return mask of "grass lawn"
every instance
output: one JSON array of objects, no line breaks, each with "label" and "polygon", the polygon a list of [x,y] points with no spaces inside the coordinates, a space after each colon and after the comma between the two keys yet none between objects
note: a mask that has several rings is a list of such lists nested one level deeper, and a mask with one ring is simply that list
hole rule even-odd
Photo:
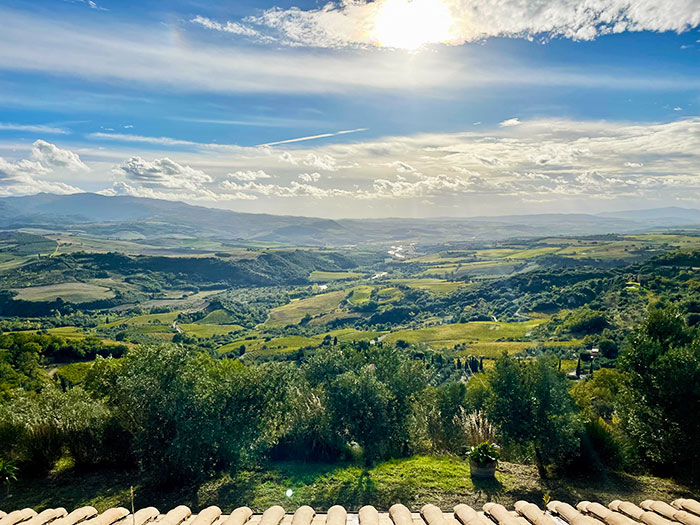
[{"label": "grass lawn", "polygon": [[[499,339],[524,337],[534,328],[545,321],[545,319],[536,319],[523,322],[506,323],[483,321],[463,323],[447,324],[415,330],[402,330],[388,334],[384,340],[391,345],[400,339],[410,343],[425,343],[438,348],[450,348],[459,343],[476,343],[493,342]],[[537,343],[528,343],[532,345]]]},{"label": "grass lawn", "polygon": [[339,306],[340,303],[348,293],[344,291],[335,291],[310,297],[303,299],[296,299],[286,305],[273,309],[270,313],[267,324],[271,325],[284,326],[288,324],[298,324],[307,314],[312,316],[330,312]]},{"label": "grass lawn", "polygon": [[[615,498],[638,502],[650,498],[669,501],[679,497],[692,497],[692,490],[671,480],[646,476],[610,473],[577,478],[559,478],[543,481],[539,479],[534,466],[500,462],[496,481],[485,482],[471,481],[468,463],[455,457],[435,457],[417,456],[380,463],[366,471],[359,466],[351,463],[272,462],[261,468],[223,475],[206,482],[168,490],[147,487],[144,477],[134,472],[115,470],[76,471],[69,468],[40,479],[23,479],[12,485],[9,497],[3,492],[0,502],[5,510],[31,507],[39,511],[45,508],[63,506],[70,510],[83,505],[93,505],[100,511],[119,505],[130,508],[129,487],[134,485],[136,509],[153,505],[163,512],[183,503],[196,512],[210,505],[217,505],[226,513],[239,506],[247,505],[257,513],[274,504],[282,505],[289,513],[306,503],[318,511],[324,511],[334,504],[340,504],[353,512],[368,503],[385,512],[391,504],[400,502],[415,510],[428,503],[436,504],[445,511],[460,503],[465,503],[479,509],[489,500],[511,507],[516,500],[525,499],[542,507],[544,496],[574,504],[581,500],[598,501],[606,504]],[[291,497],[284,495],[289,488],[293,493]]]}]

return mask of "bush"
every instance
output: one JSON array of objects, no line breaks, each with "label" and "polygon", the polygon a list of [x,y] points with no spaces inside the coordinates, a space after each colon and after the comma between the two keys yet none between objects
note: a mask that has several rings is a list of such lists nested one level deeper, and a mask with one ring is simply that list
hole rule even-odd
[{"label": "bush", "polygon": [[0,407],[0,440],[5,446],[0,452],[23,465],[23,470],[34,472],[44,472],[51,469],[59,458],[68,450],[78,465],[95,465],[107,463],[122,463],[129,458],[129,446],[127,437],[116,423],[112,414],[104,402],[91,399],[81,388],[75,388],[63,393],[55,387],[48,387],[39,394],[22,393]]},{"label": "bush", "polygon": [[209,355],[194,353],[178,346],[142,346],[129,353],[120,367],[109,396],[120,422],[132,437],[135,457],[143,470],[151,474],[160,482],[184,482],[207,475],[218,469],[234,468],[244,461],[258,458],[275,444],[288,427],[288,411],[289,393],[295,384],[290,380],[289,365],[265,365],[249,369],[236,360],[213,360]]}]

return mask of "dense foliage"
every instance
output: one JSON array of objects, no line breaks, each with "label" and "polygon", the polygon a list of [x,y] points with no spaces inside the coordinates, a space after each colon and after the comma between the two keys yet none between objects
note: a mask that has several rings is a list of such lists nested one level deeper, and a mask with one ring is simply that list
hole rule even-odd
[{"label": "dense foliage", "polygon": [[[673,472],[682,464],[698,471],[698,458],[692,446],[700,437],[697,419],[691,416],[700,410],[700,348],[695,332],[675,309],[653,310],[625,344],[618,370],[599,370],[590,379],[571,382],[558,369],[557,359],[545,356],[535,359],[518,359],[504,354],[486,373],[452,366],[453,375],[434,375],[443,365],[411,349],[367,344],[328,344],[298,361],[246,365],[236,359],[216,358],[195,349],[172,345],[134,347],[122,358],[97,358],[82,386],[60,390],[39,367],[42,351],[38,342],[4,338],[7,370],[25,378],[6,386],[6,400],[0,407],[0,456],[29,472],[49,469],[65,453],[79,464],[135,464],[159,482],[179,482],[259,462],[266,457],[331,459],[360,453],[367,464],[386,458],[441,451],[459,454],[486,440],[503,444],[502,455],[507,459],[532,460],[544,478],[555,469],[642,465]],[[443,377],[437,385],[430,385],[434,377]]]}]

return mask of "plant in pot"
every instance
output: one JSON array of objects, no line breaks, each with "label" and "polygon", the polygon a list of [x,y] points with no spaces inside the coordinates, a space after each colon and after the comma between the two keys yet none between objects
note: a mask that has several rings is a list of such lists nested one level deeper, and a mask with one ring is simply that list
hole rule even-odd
[{"label": "plant in pot", "polygon": [[498,459],[500,455],[498,446],[486,441],[478,445],[472,446],[468,451],[467,456],[470,462],[471,477],[482,478],[494,478]]}]

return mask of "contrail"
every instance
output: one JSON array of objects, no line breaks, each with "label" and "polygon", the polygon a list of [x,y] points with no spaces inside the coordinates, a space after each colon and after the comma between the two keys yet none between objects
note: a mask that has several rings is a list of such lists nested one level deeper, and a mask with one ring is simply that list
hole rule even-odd
[{"label": "contrail", "polygon": [[257,145],[257,147],[266,146],[271,146],[298,142],[330,137],[353,133],[365,131],[369,128],[357,128],[357,129],[338,131],[339,132],[321,134],[317,135],[303,137],[290,139],[267,143]]}]

